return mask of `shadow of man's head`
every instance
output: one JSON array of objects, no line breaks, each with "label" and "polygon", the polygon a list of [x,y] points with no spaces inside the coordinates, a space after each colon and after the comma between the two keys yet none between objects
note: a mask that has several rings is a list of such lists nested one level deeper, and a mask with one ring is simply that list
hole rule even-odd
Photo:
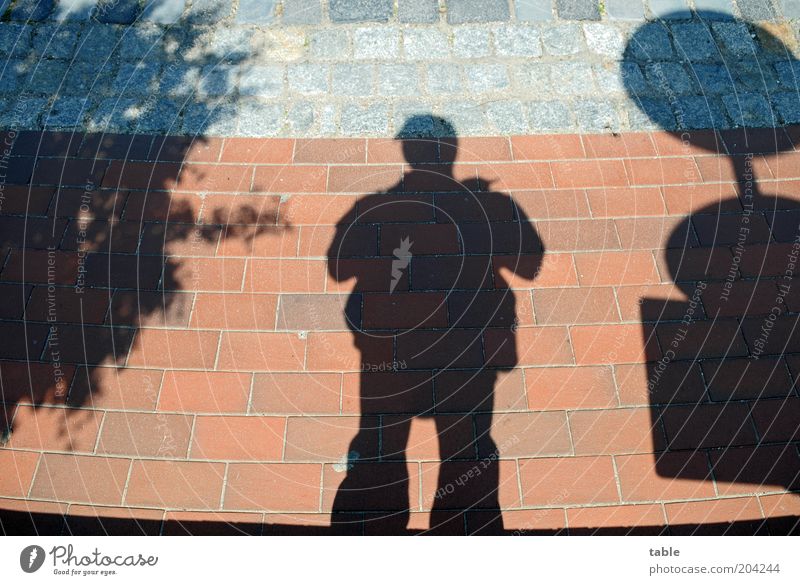
[{"label": "shadow of man's head", "polygon": [[[458,137],[455,129],[451,122],[444,118],[432,115],[415,115],[408,118],[395,136],[395,140],[400,141],[405,161],[413,168],[423,163],[440,162],[444,164],[452,164],[456,158],[458,147]],[[440,138],[448,144],[450,148],[440,149]],[[435,151],[439,152],[436,160],[431,160],[431,154]],[[421,155],[423,150],[427,150],[427,156]]]}]

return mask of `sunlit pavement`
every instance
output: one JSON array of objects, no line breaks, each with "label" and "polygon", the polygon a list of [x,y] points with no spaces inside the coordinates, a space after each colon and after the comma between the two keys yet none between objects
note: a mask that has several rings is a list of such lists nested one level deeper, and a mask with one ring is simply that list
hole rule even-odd
[{"label": "sunlit pavement", "polygon": [[[399,2],[397,12],[355,15],[357,2],[343,0],[317,12],[310,3],[193,2],[111,3],[88,20],[89,2],[16,2],[1,24],[0,293],[0,427],[0,521],[6,533],[226,533],[785,534],[795,531],[800,509],[798,284],[800,168],[794,20],[756,13],[756,3],[738,1],[733,14],[676,12],[679,1],[646,25],[652,7],[607,1],[603,12],[592,2],[446,2],[447,10],[431,12],[427,2]],[[707,2],[716,11],[734,4]]]}]

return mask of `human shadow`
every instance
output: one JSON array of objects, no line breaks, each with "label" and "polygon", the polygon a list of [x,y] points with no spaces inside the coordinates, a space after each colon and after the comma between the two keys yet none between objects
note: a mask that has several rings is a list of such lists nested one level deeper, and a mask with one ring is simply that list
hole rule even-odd
[{"label": "human shadow", "polygon": [[[166,328],[188,329],[192,300],[197,290],[210,290],[206,263],[225,263],[227,256],[245,256],[258,237],[291,228],[277,223],[277,196],[241,197],[254,189],[248,180],[226,182],[214,174],[213,164],[221,155],[222,140],[207,137],[237,124],[222,95],[208,89],[226,85],[231,63],[244,62],[242,50],[208,38],[209,31],[196,27],[163,25],[112,27],[115,5],[97,9],[88,21],[71,21],[35,28],[12,22],[8,30],[17,36],[0,71],[0,82],[15,86],[18,100],[5,104],[9,122],[0,132],[2,147],[2,198],[0,202],[0,412],[0,442],[5,448],[91,451],[93,446],[79,430],[97,428],[102,408],[155,410],[162,367],[170,367],[168,354],[132,363],[128,358],[143,346],[142,334],[155,335]],[[11,21],[44,20],[50,13],[12,13]],[[139,4],[126,3],[126,10],[141,11]],[[89,109],[89,97],[99,105]],[[150,9],[165,2],[153,0]],[[191,331],[183,339],[191,343]]]},{"label": "human shadow", "polygon": [[[632,36],[625,51],[626,90],[642,112],[659,127],[674,133],[671,150],[660,155],[681,155],[696,175],[686,182],[664,171],[664,194],[669,214],[692,213],[677,222],[664,245],[662,266],[673,286],[663,285],[661,298],[641,298],[641,316],[648,361],[646,387],[651,412],[657,474],[665,478],[702,481],[681,487],[685,497],[715,497],[800,489],[800,458],[797,447],[800,412],[796,381],[798,373],[800,286],[797,260],[800,249],[800,199],[793,183],[780,183],[782,164],[789,166],[797,131],[781,124],[797,122],[800,109],[795,76],[798,64],[782,41],[764,28],[732,19],[730,15],[702,12],[689,21],[682,14],[640,27]],[[684,526],[678,532],[746,532],[764,529],[757,523],[735,527]],[[721,157],[690,158],[709,153],[727,156]],[[790,190],[791,198],[780,195],[782,189]]]},{"label": "human shadow", "polygon": [[[528,280],[535,278],[544,250],[534,227],[509,195],[489,190],[489,182],[479,176],[458,181],[453,171],[459,145],[453,126],[445,119],[422,115],[410,117],[397,137],[410,169],[389,189],[364,196],[339,221],[327,255],[329,275],[338,283],[355,280],[345,306],[345,317],[361,356],[359,430],[349,447],[344,476],[332,504],[332,527],[340,532],[347,531],[347,513],[366,510],[380,511],[364,519],[364,523],[379,522],[385,532],[400,533],[406,529],[411,511],[431,509],[430,532],[463,532],[468,511],[486,512],[470,524],[469,532],[498,533],[503,526],[498,497],[498,448],[491,436],[495,385],[498,373],[517,364],[516,330],[518,318],[515,298],[503,270]],[[409,493],[418,494],[418,471],[409,472],[405,456],[414,417],[434,419],[440,464],[422,464],[422,473],[438,473],[437,490],[429,501],[409,501]]]}]

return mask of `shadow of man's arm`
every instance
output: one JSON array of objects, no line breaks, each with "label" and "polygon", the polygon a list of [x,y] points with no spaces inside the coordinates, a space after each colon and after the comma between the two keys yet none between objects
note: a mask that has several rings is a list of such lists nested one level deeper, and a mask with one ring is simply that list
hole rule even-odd
[{"label": "shadow of man's arm", "polygon": [[508,229],[515,230],[513,237],[516,253],[498,255],[493,258],[496,273],[504,269],[523,279],[531,281],[535,279],[540,269],[545,251],[543,244],[534,225],[522,209],[513,198],[504,194],[496,194],[500,197],[509,199],[514,212],[515,222],[508,222]]}]

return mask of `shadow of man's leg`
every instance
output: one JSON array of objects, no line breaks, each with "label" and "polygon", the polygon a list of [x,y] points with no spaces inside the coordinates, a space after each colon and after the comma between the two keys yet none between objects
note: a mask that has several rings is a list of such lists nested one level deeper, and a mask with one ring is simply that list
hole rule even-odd
[{"label": "shadow of man's leg", "polygon": [[[435,417],[440,448],[441,463],[437,489],[434,495],[429,529],[446,531],[446,526],[459,523],[471,532],[478,530],[482,533],[498,533],[504,530],[498,497],[499,476],[498,449],[488,431],[491,427],[490,422],[481,436],[476,437],[472,413]],[[472,517],[480,525],[471,527],[468,512],[475,510],[487,511]],[[489,399],[485,404],[492,404],[493,381],[488,386]]]},{"label": "shadow of man's leg", "polygon": [[[337,491],[332,507],[331,523],[335,532],[343,532],[348,521],[352,521],[352,512],[375,511],[378,518],[384,514],[391,519],[391,525],[405,530],[409,517],[409,480],[404,448],[401,452],[391,454],[391,461],[378,462],[378,430],[376,424],[377,417],[362,417],[359,431],[350,444],[347,459],[336,466],[337,471],[347,474]],[[410,419],[393,426],[392,431],[399,440],[397,444],[406,445],[410,424]],[[363,404],[364,398],[373,395],[364,387],[362,378],[362,413],[365,409]],[[368,523],[371,518],[364,518]]]}]

